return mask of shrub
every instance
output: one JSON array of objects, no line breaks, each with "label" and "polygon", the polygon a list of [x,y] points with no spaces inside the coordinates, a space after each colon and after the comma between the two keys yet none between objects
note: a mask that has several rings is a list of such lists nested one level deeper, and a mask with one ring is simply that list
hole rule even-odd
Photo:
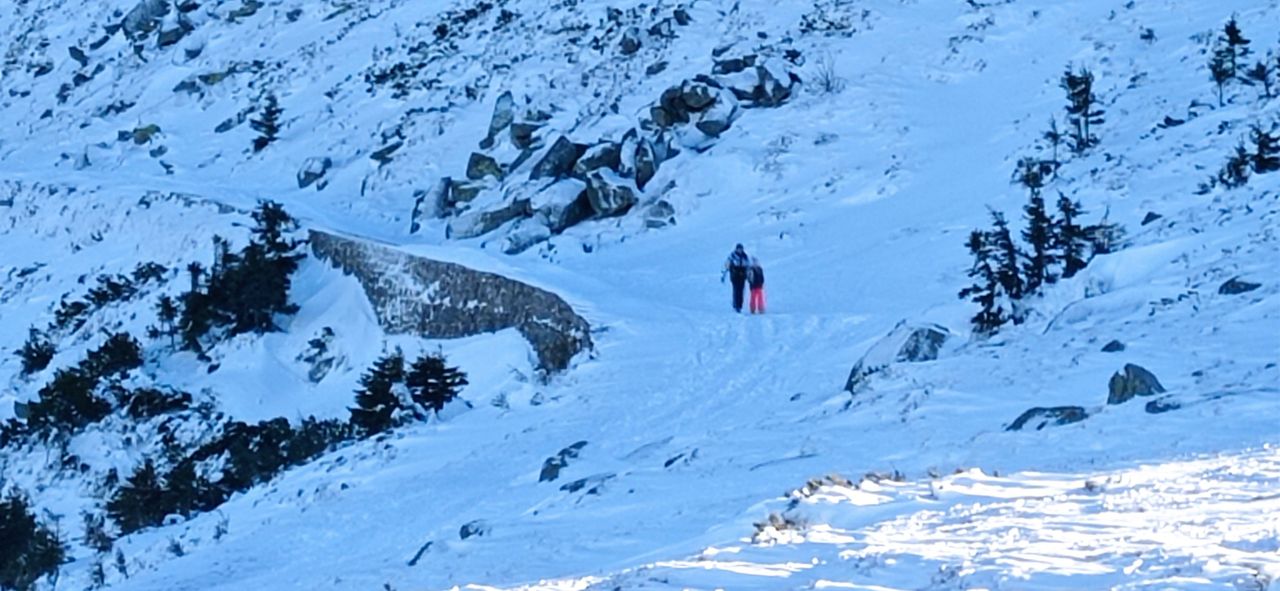
[{"label": "shrub", "polygon": [[0,501],[0,588],[22,590],[32,589],[37,581],[58,569],[65,557],[65,548],[59,537],[44,524],[37,521],[31,510],[30,504],[26,497],[16,491],[12,491]]},{"label": "shrub", "polygon": [[30,328],[28,338],[21,349],[14,353],[21,359],[22,375],[28,375],[43,370],[48,366],[56,352],[56,347],[41,330]]}]

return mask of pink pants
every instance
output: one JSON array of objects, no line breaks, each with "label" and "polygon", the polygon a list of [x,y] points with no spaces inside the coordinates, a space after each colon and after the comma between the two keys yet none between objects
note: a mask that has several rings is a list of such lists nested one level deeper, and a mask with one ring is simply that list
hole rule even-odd
[{"label": "pink pants", "polygon": [[765,311],[765,296],[763,288],[751,288],[749,306],[751,313],[758,313],[763,314]]}]

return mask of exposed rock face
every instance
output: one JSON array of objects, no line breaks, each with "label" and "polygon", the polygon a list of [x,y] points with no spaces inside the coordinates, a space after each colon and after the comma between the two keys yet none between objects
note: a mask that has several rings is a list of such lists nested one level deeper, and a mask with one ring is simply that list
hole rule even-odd
[{"label": "exposed rock face", "polygon": [[383,329],[392,334],[414,334],[427,338],[459,338],[515,328],[529,341],[537,356],[539,369],[551,372],[566,370],[574,356],[591,348],[590,327],[562,298],[550,292],[498,275],[474,270],[457,264],[438,261],[408,254],[390,247],[313,230],[310,234],[310,248],[316,257],[355,277],[363,287]]},{"label": "exposed rock face", "polygon": [[894,363],[914,363],[936,360],[942,347],[951,334],[946,328],[932,324],[911,324],[902,321],[883,338],[870,348],[854,366],[846,383],[845,391],[855,392],[865,381],[868,377]]},{"label": "exposed rock face", "polygon": [[491,175],[495,179],[501,180],[504,175],[501,165],[492,157],[482,153],[474,152],[469,157],[466,174],[469,180],[479,180]]},{"label": "exposed rock face", "polygon": [[1125,350],[1126,346],[1121,342],[1117,340],[1112,340],[1103,346],[1101,350],[1104,352],[1121,352]]},{"label": "exposed rock face", "polygon": [[536,217],[541,216],[548,229],[554,234],[559,234],[570,227],[590,218],[594,214],[585,184],[575,179],[567,179],[544,190],[532,199]]},{"label": "exposed rock face", "polygon": [[597,170],[588,175],[587,192],[587,197],[593,210],[601,217],[610,217],[624,214],[639,201],[633,190],[625,185],[626,181],[613,175],[606,176],[602,171]]},{"label": "exposed rock face", "polygon": [[1070,424],[1082,421],[1088,417],[1087,413],[1083,407],[1073,406],[1064,406],[1060,407],[1037,407],[1029,409],[1017,418],[1006,430],[1011,431],[1018,431],[1029,425],[1033,426],[1035,430],[1040,430],[1047,426],[1054,425],[1054,426]]},{"label": "exposed rock face", "polygon": [[1261,287],[1262,284],[1245,281],[1237,277],[1222,284],[1218,290],[1220,295],[1236,295],[1252,291]]},{"label": "exposed rock face", "polygon": [[589,147],[575,165],[573,170],[575,175],[585,178],[588,173],[602,168],[617,171],[621,161],[621,146],[615,142],[605,141]]},{"label": "exposed rock face", "polygon": [[446,233],[447,237],[457,239],[473,238],[490,232],[507,223],[531,215],[529,200],[514,200],[499,207],[488,209],[474,209],[463,213],[452,219],[447,226]]},{"label": "exposed rock face", "polygon": [[1107,404],[1121,404],[1137,396],[1149,396],[1166,392],[1165,388],[1161,385],[1156,376],[1144,368],[1133,364],[1126,364],[1122,373],[1118,372],[1111,377],[1109,384],[1109,393]]}]

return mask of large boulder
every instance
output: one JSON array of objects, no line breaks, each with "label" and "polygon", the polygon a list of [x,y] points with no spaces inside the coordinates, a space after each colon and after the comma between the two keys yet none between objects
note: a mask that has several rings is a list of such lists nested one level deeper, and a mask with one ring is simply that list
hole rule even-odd
[{"label": "large boulder", "polygon": [[635,168],[634,176],[637,188],[642,190],[656,175],[660,162],[653,144],[648,138],[641,138],[636,145],[633,161]]},{"label": "large boulder", "polygon": [[485,184],[479,182],[454,179],[448,179],[448,190],[446,202],[449,207],[471,202],[477,198],[482,191],[486,188]]},{"label": "large boulder", "polygon": [[468,211],[452,219],[447,226],[446,233],[446,238],[459,239],[472,238],[486,234],[511,221],[530,215],[529,200],[517,199],[498,207]]},{"label": "large boulder", "polygon": [[575,179],[567,179],[554,184],[533,196],[530,203],[536,215],[544,219],[546,226],[552,234],[556,234],[593,216],[594,212],[590,203],[586,183]]},{"label": "large boulder", "polygon": [[617,143],[609,141],[604,141],[588,148],[578,160],[573,169],[574,175],[583,178],[589,173],[598,169],[607,169],[615,172],[619,169],[621,161],[621,146]]},{"label": "large boulder", "polygon": [[865,382],[867,378],[894,363],[916,363],[936,360],[943,346],[950,336],[949,330],[941,326],[927,323],[917,324],[902,321],[871,347],[853,367],[847,380],[845,390],[851,392],[856,392]]},{"label": "large boulder", "polygon": [[695,126],[699,131],[712,138],[716,138],[729,129],[738,115],[738,102],[731,92],[717,90],[716,99],[705,111],[699,113]]},{"label": "large boulder", "polygon": [[488,149],[493,146],[498,135],[515,121],[515,102],[512,92],[508,91],[500,95],[495,104],[494,111],[486,138],[480,144],[481,149]]},{"label": "large boulder", "polygon": [[632,55],[639,51],[642,46],[641,31],[635,27],[630,27],[623,35],[619,45],[619,50],[622,55]]},{"label": "large boulder", "polygon": [[659,200],[648,207],[645,213],[645,221],[646,227],[654,229],[662,228],[676,223],[675,216],[676,211],[672,204],[665,200]]},{"label": "large boulder", "polygon": [[571,174],[577,161],[585,153],[586,147],[575,143],[564,136],[560,136],[539,162],[534,167],[530,175],[530,181],[545,178],[565,178]]},{"label": "large boulder", "polygon": [[492,157],[482,153],[474,152],[469,157],[466,173],[468,179],[475,180],[480,180],[489,175],[498,180],[503,178],[504,172],[500,164]]},{"label": "large boulder", "polygon": [[414,193],[415,203],[411,218],[410,234],[417,233],[421,228],[423,220],[443,217],[449,209],[449,194],[452,181],[449,177],[444,177],[428,190],[419,190]]},{"label": "large boulder", "polygon": [[296,179],[299,189],[303,189],[315,183],[317,190],[323,190],[327,184],[327,181],[323,180],[327,172],[332,167],[332,160],[327,157],[310,157],[305,160],[296,175]]},{"label": "large boulder", "polygon": [[539,214],[534,217],[525,219],[520,222],[519,226],[510,231],[504,239],[502,249],[505,254],[511,255],[518,254],[550,238],[552,233],[545,220]]},{"label": "large boulder", "polygon": [[509,134],[513,145],[522,150],[532,150],[540,147],[535,133],[542,127],[539,123],[523,122],[511,123]]},{"label": "large boulder", "polygon": [[597,170],[590,173],[587,177],[587,197],[593,210],[601,217],[611,217],[625,214],[638,202],[638,198],[625,179],[602,170]]},{"label": "large boulder", "polygon": [[1110,378],[1107,404],[1121,404],[1137,396],[1149,396],[1161,393],[1166,391],[1154,374],[1142,367],[1134,364],[1126,364],[1121,372],[1117,372]]},{"label": "large boulder", "polygon": [[1037,407],[1029,409],[1019,416],[1006,430],[1011,431],[1019,431],[1030,425],[1037,431],[1049,426],[1059,426],[1083,421],[1089,416],[1084,408],[1077,406],[1062,406],[1060,407]]},{"label": "large boulder", "polygon": [[1262,284],[1242,280],[1238,276],[1222,284],[1219,288],[1218,292],[1222,295],[1236,295],[1249,292],[1260,288]]},{"label": "large boulder", "polygon": [[169,2],[165,0],[140,0],[125,16],[121,24],[121,28],[126,37],[135,42],[144,38],[158,27],[161,21],[169,12]]}]

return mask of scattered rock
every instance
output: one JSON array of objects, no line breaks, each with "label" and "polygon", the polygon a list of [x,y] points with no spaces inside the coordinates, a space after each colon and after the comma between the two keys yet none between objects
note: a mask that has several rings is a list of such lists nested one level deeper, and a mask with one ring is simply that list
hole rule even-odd
[{"label": "scattered rock", "polygon": [[416,191],[414,195],[415,203],[411,218],[410,234],[417,233],[421,228],[421,221],[426,219],[443,217],[449,206],[448,199],[452,180],[448,177],[444,177],[429,190],[425,191]]},{"label": "scattered rock", "polygon": [[1162,215],[1154,212],[1148,212],[1144,217],[1140,224],[1144,226],[1149,224],[1162,218]]},{"label": "scattered rock", "polygon": [[1241,294],[1255,290],[1261,287],[1261,283],[1255,283],[1243,280],[1237,277],[1222,284],[1219,288],[1218,292],[1222,295],[1236,295]]},{"label": "scattered rock", "polygon": [[650,182],[657,172],[660,162],[656,156],[654,146],[648,138],[642,138],[637,143],[634,155],[634,173],[637,188],[641,190]]},{"label": "scattered rock", "polygon": [[475,520],[461,526],[459,533],[460,539],[465,540],[472,537],[478,537],[486,535],[491,531],[490,526],[484,520]]},{"label": "scattered rock", "polygon": [[607,169],[615,172],[619,169],[621,160],[621,146],[615,142],[605,141],[588,148],[577,161],[573,168],[574,175],[583,178],[589,173],[598,169]]},{"label": "scattered rock", "polygon": [[590,173],[587,177],[587,197],[593,210],[601,217],[610,217],[624,214],[634,206],[638,200],[634,191],[624,184],[625,180],[613,175],[606,176],[606,172],[597,170]]},{"label": "scattered rock", "polygon": [[542,127],[540,125],[533,123],[520,122],[511,124],[510,129],[510,137],[514,146],[522,150],[532,150],[540,147],[535,137],[536,132]]},{"label": "scattered rock", "polygon": [[589,443],[586,441],[579,441],[561,450],[555,455],[545,460],[539,478],[539,482],[555,481],[559,476],[561,470],[569,465],[568,460],[579,458],[580,451]]},{"label": "scattered rock", "polygon": [[590,476],[567,483],[561,486],[559,490],[571,493],[590,487],[585,494],[599,494],[602,489],[602,485],[616,476],[611,473]]},{"label": "scattered rock", "polygon": [[757,56],[753,54],[741,57],[715,61],[712,71],[714,75],[722,75],[735,74],[743,71],[756,65]]},{"label": "scattered rock", "polygon": [[855,393],[867,378],[894,363],[916,363],[936,360],[942,347],[951,335],[945,327],[933,324],[912,324],[902,320],[888,334],[870,348],[853,367],[844,390]]},{"label": "scattered rock", "polygon": [[738,114],[737,102],[731,93],[726,92],[722,100],[715,101],[714,106],[701,113],[695,127],[709,137],[717,138],[731,127]]},{"label": "scattered rock", "polygon": [[323,179],[332,165],[332,160],[327,157],[311,157],[306,159],[296,176],[299,189],[303,189],[315,183],[317,190],[323,190],[327,185],[327,181]]},{"label": "scattered rock", "polygon": [[641,37],[641,33],[638,28],[632,27],[627,30],[623,35],[619,47],[620,51],[622,55],[632,55],[639,51],[642,46]]},{"label": "scattered rock", "polygon": [[1171,411],[1181,409],[1181,404],[1167,397],[1150,401],[1146,404],[1144,410],[1149,414],[1160,414]]},{"label": "scattered rock", "polygon": [[169,13],[169,2],[165,0],[140,0],[138,4],[126,14],[121,24],[121,28],[128,39],[135,42],[144,38],[158,27],[161,19]]},{"label": "scattered rock", "polygon": [[557,234],[593,216],[594,212],[588,197],[586,183],[574,179],[567,179],[549,187],[535,196],[532,201],[535,214],[541,217],[552,234]]},{"label": "scattered rock", "polygon": [[513,123],[515,116],[515,102],[512,93],[508,91],[499,96],[496,102],[494,111],[486,138],[481,142],[480,147],[483,149],[488,149],[492,147],[499,133]]},{"label": "scattered rock", "polygon": [[521,253],[529,248],[546,240],[552,236],[552,232],[545,220],[535,220],[535,218],[530,218],[524,221],[532,223],[522,223],[519,227],[508,233],[504,240],[502,249],[505,254],[512,255]]},{"label": "scattered rock", "polygon": [[574,166],[585,151],[585,146],[573,143],[564,136],[560,136],[539,162],[534,167],[530,175],[530,180],[535,180],[543,178],[554,178],[558,179],[567,177],[573,170]]},{"label": "scattered rock", "polygon": [[487,176],[491,176],[498,180],[502,180],[504,173],[500,164],[492,157],[482,153],[476,152],[471,153],[468,163],[466,174],[468,179],[475,180],[480,180]]},{"label": "scattered rock", "polygon": [[377,161],[380,166],[388,163],[392,160],[392,156],[397,150],[403,146],[404,141],[396,141],[377,150],[370,154],[370,159]]},{"label": "scattered rock", "polygon": [[137,145],[142,145],[151,141],[155,135],[161,133],[161,128],[155,124],[148,125],[139,127],[134,129],[131,133],[131,140]]},{"label": "scattered rock", "polygon": [[450,179],[446,179],[448,183],[449,188],[447,196],[447,202],[450,207],[461,203],[468,203],[475,199],[486,186],[479,183]]},{"label": "scattered rock", "polygon": [[1180,119],[1174,118],[1170,116],[1165,116],[1162,122],[1158,126],[1163,128],[1167,128],[1176,127],[1182,125],[1186,123],[1186,119]]},{"label": "scattered rock", "polygon": [[1165,392],[1165,389],[1154,375],[1146,369],[1134,364],[1126,364],[1123,369],[1123,373],[1118,372],[1113,375],[1109,382],[1109,395],[1106,403],[1111,405],[1124,403],[1136,396],[1149,396]]},{"label": "scattered rock", "polygon": [[529,201],[517,199],[497,208],[464,212],[450,221],[446,229],[446,238],[463,239],[477,237],[492,231],[509,222],[530,215]]},{"label": "scattered rock", "polygon": [[1121,352],[1125,350],[1126,346],[1118,340],[1112,340],[1102,347],[1101,351],[1110,353],[1115,352]]},{"label": "scattered rock", "polygon": [[664,61],[658,61],[648,66],[645,71],[647,76],[653,76],[660,73],[665,70],[668,66],[668,62]]},{"label": "scattered rock", "polygon": [[647,210],[645,216],[646,227],[656,229],[676,224],[674,207],[667,200],[659,200],[651,205]]},{"label": "scattered rock", "polygon": [[1029,409],[1017,418],[1006,430],[1011,431],[1019,431],[1029,425],[1033,425],[1035,430],[1040,430],[1047,426],[1058,426],[1084,421],[1088,416],[1084,408],[1077,406],[1063,406],[1061,407],[1038,407]]},{"label": "scattered rock", "polygon": [[88,64],[88,57],[79,47],[73,46],[69,46],[68,51],[71,58],[79,63],[81,67],[86,67]]}]

